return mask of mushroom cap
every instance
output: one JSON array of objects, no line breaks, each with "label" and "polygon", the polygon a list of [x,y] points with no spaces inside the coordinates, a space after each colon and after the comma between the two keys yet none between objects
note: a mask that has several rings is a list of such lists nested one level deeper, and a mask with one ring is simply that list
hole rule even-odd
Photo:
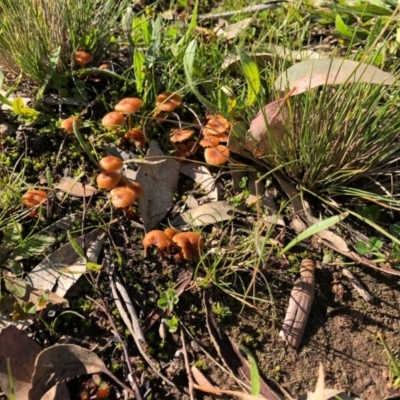
[{"label": "mushroom cap", "polygon": [[119,171],[123,166],[123,162],[119,157],[111,156],[107,156],[102,158],[99,162],[100,167],[104,170],[107,171],[112,172]]},{"label": "mushroom cap", "polygon": [[200,253],[204,248],[204,242],[201,236],[194,232],[182,232],[177,234],[173,236],[172,241],[181,248],[184,259],[188,260],[193,259],[199,257]]},{"label": "mushroom cap", "polygon": [[171,239],[177,234],[180,233],[180,232],[172,228],[169,228],[169,227],[165,229],[164,232],[167,236],[168,237]]},{"label": "mushroom cap", "polygon": [[105,128],[112,129],[118,128],[119,126],[123,126],[125,122],[125,118],[122,113],[115,111],[114,111],[107,113],[102,119],[102,124]]},{"label": "mushroom cap", "polygon": [[219,114],[215,114],[213,115],[208,115],[207,117],[208,121],[205,128],[206,129],[208,130],[209,134],[213,135],[219,133],[229,132],[229,131],[231,127],[231,123],[225,118],[221,115]]},{"label": "mushroom cap", "polygon": [[205,136],[204,138],[200,140],[199,145],[205,148],[210,147],[216,147],[220,142],[220,141],[219,137],[215,136]]},{"label": "mushroom cap", "polygon": [[97,176],[96,180],[97,184],[100,189],[109,189],[113,188],[117,185],[120,180],[122,176],[119,172],[111,171],[103,171]]},{"label": "mushroom cap", "polygon": [[31,190],[27,192],[22,196],[22,201],[25,206],[28,207],[34,207],[39,205],[47,200],[48,196],[47,192],[40,190]]},{"label": "mushroom cap", "polygon": [[172,131],[173,135],[170,138],[171,141],[175,143],[183,142],[193,136],[194,132],[193,130],[187,129],[175,129],[173,130]]},{"label": "mushroom cap", "polygon": [[172,244],[170,239],[164,232],[160,230],[152,230],[147,233],[144,237],[142,241],[145,250],[145,254],[146,256],[147,249],[148,247],[155,246],[161,251],[167,249],[168,252]]},{"label": "mushroom cap", "polygon": [[226,163],[230,154],[230,152],[227,146],[223,145],[219,145],[215,147],[210,147],[205,149],[204,156],[205,159],[208,164],[217,165],[222,165]]},{"label": "mushroom cap", "polygon": [[74,132],[73,129],[73,125],[74,121],[76,125],[78,128],[81,126],[81,123],[78,117],[72,116],[67,118],[62,121],[60,126],[61,128],[62,129],[71,134],[75,133]]},{"label": "mushroom cap", "polygon": [[133,182],[129,182],[126,184],[126,188],[130,190],[135,194],[135,198],[139,198],[143,197],[144,191],[143,187],[140,183],[131,181]]},{"label": "mushroom cap", "polygon": [[176,157],[184,159],[186,157],[196,153],[196,151],[192,152],[194,145],[195,147],[196,142],[191,140],[192,141],[190,141],[186,143],[178,143],[175,147],[176,151],[172,154]]},{"label": "mushroom cap", "polygon": [[162,111],[168,112],[172,112],[173,111],[178,107],[179,107],[182,101],[182,97],[176,93],[170,92],[164,92],[157,97],[156,102],[157,108]]},{"label": "mushroom cap", "polygon": [[87,63],[91,62],[93,59],[93,57],[88,53],[84,51],[76,51],[74,55],[75,62],[78,66],[83,67],[85,67]]},{"label": "mushroom cap", "polygon": [[142,100],[138,98],[129,97],[121,100],[115,105],[114,110],[123,113],[127,114],[134,113],[139,110],[142,106],[143,104]]},{"label": "mushroom cap", "polygon": [[142,130],[138,128],[133,128],[127,132],[124,136],[125,141],[126,140],[131,141],[138,147],[144,147],[145,143],[145,138],[144,134]]},{"label": "mushroom cap", "polygon": [[125,208],[133,204],[135,200],[135,195],[133,191],[128,189],[127,187],[116,187],[110,191],[110,194],[111,202],[115,208]]}]

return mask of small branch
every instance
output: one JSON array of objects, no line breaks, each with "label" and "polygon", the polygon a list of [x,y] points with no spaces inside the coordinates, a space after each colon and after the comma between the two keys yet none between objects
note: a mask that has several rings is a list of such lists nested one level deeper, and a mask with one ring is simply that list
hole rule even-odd
[{"label": "small branch", "polygon": [[194,397],[194,385],[193,378],[190,367],[189,362],[188,354],[186,349],[185,336],[182,327],[180,329],[183,352],[185,364],[186,369],[188,378],[189,391],[190,399],[192,400],[196,399]]}]

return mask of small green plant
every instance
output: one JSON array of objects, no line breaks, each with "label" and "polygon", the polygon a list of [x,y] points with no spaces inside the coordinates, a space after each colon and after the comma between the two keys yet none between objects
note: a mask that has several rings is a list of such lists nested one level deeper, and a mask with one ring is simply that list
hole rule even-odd
[{"label": "small green plant", "polygon": [[172,317],[165,320],[165,323],[170,333],[176,333],[178,329],[179,325],[179,321],[178,317],[174,316],[172,316]]},{"label": "small green plant", "polygon": [[370,206],[356,206],[356,212],[362,216],[363,217],[368,219],[373,222],[375,222],[378,220],[380,212],[380,207],[374,204]]},{"label": "small green plant", "polygon": [[400,366],[383,337],[382,333],[378,333],[378,339],[380,343],[381,343],[385,350],[389,359],[389,372],[390,382],[393,389],[397,389],[400,388]]},{"label": "small green plant", "polygon": [[174,307],[178,302],[179,298],[175,290],[174,289],[170,289],[166,291],[164,291],[160,294],[160,298],[157,302],[157,305],[164,310],[169,312],[170,313],[173,311]]},{"label": "small green plant", "polygon": [[384,254],[379,251],[382,247],[383,245],[383,241],[376,237],[371,237],[367,243],[363,241],[360,241],[356,243],[354,247],[359,254],[364,256],[365,255],[371,255],[383,260],[386,258],[385,254]]},{"label": "small green plant", "polygon": [[217,303],[213,305],[212,310],[216,317],[218,321],[224,320],[223,319],[231,316],[232,314],[231,310],[227,307],[223,306],[220,302],[217,302]]}]

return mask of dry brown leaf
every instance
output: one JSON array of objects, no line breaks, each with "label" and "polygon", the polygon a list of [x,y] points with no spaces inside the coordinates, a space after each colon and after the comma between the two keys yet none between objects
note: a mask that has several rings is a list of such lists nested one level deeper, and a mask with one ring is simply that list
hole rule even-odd
[{"label": "dry brown leaf", "polygon": [[[79,278],[82,274],[86,272],[86,264],[73,249],[71,243],[63,246],[42,261],[28,274],[24,280],[37,289],[41,289],[56,293],[59,296],[64,296],[68,290]],[[79,246],[86,249],[87,258],[92,262],[96,262],[103,244],[104,231],[98,228],[87,234],[75,239]]]},{"label": "dry brown leaf", "polygon": [[219,389],[214,387],[199,369],[194,365],[191,367],[191,371],[194,379],[199,386],[203,387],[207,387],[215,389]]},{"label": "dry brown leaf", "polygon": [[72,196],[81,197],[89,197],[97,193],[97,189],[93,186],[76,181],[76,179],[65,177],[54,187],[59,190]]},{"label": "dry brown leaf", "polygon": [[291,346],[297,349],[300,345],[306,326],[311,309],[314,297],[315,286],[314,269],[314,262],[310,260],[302,260],[300,271],[301,277],[295,283],[292,290],[285,318],[279,335]]},{"label": "dry brown leaf", "polygon": [[210,203],[206,203],[196,208],[189,210],[182,214],[184,221],[194,227],[196,227],[213,224],[224,221],[234,218],[234,207],[225,201],[217,201]]},{"label": "dry brown leaf", "polygon": [[133,393],[109,371],[103,362],[94,352],[72,344],[55,345],[48,348],[39,353],[35,362],[34,372],[32,376],[32,387],[29,392],[29,400],[41,400],[43,395],[56,384],[68,378],[74,377],[78,375],[82,375],[100,373],[104,373],[130,392]]},{"label": "dry brown leaf", "polygon": [[324,85],[335,85],[349,83],[385,84],[386,85],[397,84],[397,80],[395,76],[387,72],[385,72],[374,66],[350,60],[330,58],[323,59],[308,60],[295,64],[278,77],[274,85],[276,90],[283,92],[292,87],[297,88],[293,95],[297,95],[313,88]]},{"label": "dry brown leaf", "polygon": [[[31,387],[31,378],[33,373],[35,361],[38,354],[42,351],[42,347],[17,328],[13,326],[9,326],[0,333],[0,385],[1,389],[9,399],[16,399],[21,400],[28,399],[28,394]],[[67,388],[65,384],[59,384],[41,398],[43,400],[51,400],[58,399],[69,400],[70,397]],[[12,378],[14,386],[14,398],[10,384],[10,374]]]},{"label": "dry brown leaf", "polygon": [[371,303],[373,302],[373,298],[370,293],[366,290],[360,282],[350,271],[345,268],[342,268],[342,273],[349,281],[354,288],[360,295],[364,300]]},{"label": "dry brown leaf", "polygon": [[228,40],[230,40],[236,37],[249,27],[252,21],[252,18],[247,18],[238,22],[222,27],[218,27],[213,30],[216,32],[217,36],[222,36],[226,38]]},{"label": "dry brown leaf", "polygon": [[216,395],[223,394],[230,396],[233,396],[241,400],[268,400],[268,399],[262,396],[255,396],[246,393],[235,391],[218,389],[213,387],[214,388],[212,388],[208,386],[200,386],[196,384],[194,384],[194,388],[201,391],[208,393],[211,393]]},{"label": "dry brown leaf", "polygon": [[213,202],[218,201],[218,189],[215,181],[210,172],[206,166],[194,163],[183,163],[180,168],[180,173],[184,174],[194,180],[200,187],[200,189],[206,194],[201,198],[208,201]]},{"label": "dry brown leaf", "polygon": [[[154,229],[165,216],[173,204],[173,199],[177,186],[179,175],[180,163],[176,160],[169,158],[167,160],[156,142],[152,141],[145,159],[150,163],[146,164],[142,163],[138,171],[136,180],[143,186],[144,193],[143,197],[139,199],[139,207],[145,229],[147,231]],[[166,160],[160,164],[155,163],[160,159]]]}]

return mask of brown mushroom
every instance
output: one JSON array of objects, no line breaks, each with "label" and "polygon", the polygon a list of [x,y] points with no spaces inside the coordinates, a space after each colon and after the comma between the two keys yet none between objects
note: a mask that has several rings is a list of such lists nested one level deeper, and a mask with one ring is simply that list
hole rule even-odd
[{"label": "brown mushroom", "polygon": [[181,248],[182,255],[185,260],[189,260],[200,257],[200,253],[204,248],[204,242],[200,235],[194,232],[183,232],[177,234],[173,236],[172,241]]},{"label": "brown mushroom", "polygon": [[120,180],[122,176],[119,172],[111,171],[103,171],[97,176],[96,180],[97,184],[100,189],[109,189],[113,188],[117,185]]},{"label": "brown mushroom", "polygon": [[156,102],[157,111],[156,112],[156,116],[160,111],[169,112],[173,112],[176,108],[180,106],[182,101],[182,97],[176,93],[170,92],[164,92],[157,97]]},{"label": "brown mushroom", "polygon": [[220,139],[218,137],[214,136],[205,136],[204,138],[200,140],[199,145],[206,148],[209,147],[215,147],[220,143]]},{"label": "brown mushroom", "polygon": [[135,197],[135,198],[139,198],[143,197],[143,187],[140,183],[131,181],[133,182],[129,182],[125,185],[127,189],[131,190],[134,193]]},{"label": "brown mushroom", "polygon": [[204,156],[205,159],[208,164],[217,165],[222,165],[226,163],[230,154],[229,148],[223,145],[219,145],[215,147],[210,147],[205,149]]},{"label": "brown mushroom", "polygon": [[136,198],[134,192],[125,187],[116,187],[110,191],[110,196],[111,202],[115,208],[126,208],[132,205],[134,202]]},{"label": "brown mushroom", "polygon": [[216,115],[211,115],[207,116],[208,121],[205,128],[203,129],[203,133],[205,136],[218,134],[219,133],[229,133],[231,127],[231,123],[225,118],[222,115],[218,114],[214,114]]},{"label": "brown mushroom", "polygon": [[133,128],[125,134],[124,137],[125,140],[132,142],[138,147],[144,147],[145,143],[145,138],[144,134],[142,130],[138,128]]},{"label": "brown mushroom", "polygon": [[74,121],[76,126],[78,129],[81,125],[80,121],[77,117],[73,116],[70,117],[65,119],[61,122],[60,128],[70,134],[73,134],[74,132],[73,127]]},{"label": "brown mushroom", "polygon": [[140,109],[142,107],[143,103],[141,99],[128,97],[121,100],[115,105],[114,110],[121,113],[126,114],[130,114],[134,113]]},{"label": "brown mushroom", "polygon": [[47,192],[40,190],[31,190],[27,192],[22,196],[22,201],[25,206],[28,207],[35,207],[41,204],[47,200],[48,196]]},{"label": "brown mushroom", "polygon": [[183,142],[192,137],[194,133],[194,131],[189,129],[175,129],[173,130],[172,131],[173,135],[170,138],[171,141],[175,143]]},{"label": "brown mushroom", "polygon": [[111,156],[107,156],[102,158],[99,162],[100,167],[104,170],[107,171],[112,172],[119,171],[123,166],[123,162],[119,157]]},{"label": "brown mushroom", "polygon": [[145,235],[142,241],[144,248],[144,256],[147,257],[147,249],[152,246],[157,246],[158,250],[161,257],[165,257],[163,253],[165,249],[169,254],[172,243],[169,237],[163,231],[159,230],[152,230]]},{"label": "brown mushroom", "polygon": [[75,63],[79,66],[83,68],[90,62],[93,60],[93,57],[88,53],[84,51],[76,51],[74,55]]},{"label": "brown mushroom", "polygon": [[115,111],[107,113],[103,118],[102,121],[103,128],[104,127],[107,129],[115,130],[124,125],[125,121],[125,118],[122,113]]},{"label": "brown mushroom", "polygon": [[164,232],[167,236],[168,237],[171,239],[177,234],[180,232],[172,228],[170,228],[169,227],[165,229]]},{"label": "brown mushroom", "polygon": [[183,159],[196,153],[197,148],[196,143],[195,141],[190,141],[187,143],[180,143],[175,146],[176,151],[173,154],[174,156],[179,158],[183,158]]}]

